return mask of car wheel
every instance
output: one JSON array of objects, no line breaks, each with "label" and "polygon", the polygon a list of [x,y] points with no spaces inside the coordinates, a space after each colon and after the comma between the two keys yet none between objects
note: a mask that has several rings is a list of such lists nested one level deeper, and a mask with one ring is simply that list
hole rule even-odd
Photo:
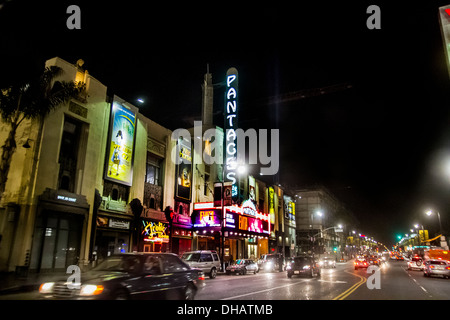
[{"label": "car wheel", "polygon": [[287,272],[287,277],[290,278],[292,278],[292,274],[288,273]]},{"label": "car wheel", "polygon": [[216,268],[212,268],[210,272],[209,278],[210,277],[212,279],[216,278],[217,274],[217,270]]},{"label": "car wheel", "polygon": [[183,296],[184,300],[193,300],[195,299],[196,291],[192,284],[189,283],[186,287],[184,291],[184,295]]},{"label": "car wheel", "polygon": [[242,275],[246,275],[247,271],[247,270],[245,267],[241,272]]}]

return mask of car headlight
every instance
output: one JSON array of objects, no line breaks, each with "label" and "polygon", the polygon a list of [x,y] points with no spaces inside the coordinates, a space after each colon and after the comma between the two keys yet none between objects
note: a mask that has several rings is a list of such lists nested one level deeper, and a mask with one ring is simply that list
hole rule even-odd
[{"label": "car headlight", "polygon": [[104,291],[104,287],[101,285],[96,285],[86,284],[88,285],[83,285],[81,286],[80,295],[83,296],[99,295],[100,294]]},{"label": "car headlight", "polygon": [[292,269],[291,264],[289,264],[286,266],[286,270],[291,270]]},{"label": "car headlight", "polygon": [[320,261],[319,264],[321,266],[325,263],[322,261]]},{"label": "car headlight", "polygon": [[303,269],[307,269],[305,270],[310,269],[310,265],[307,265],[303,266]]},{"label": "car headlight", "polygon": [[39,292],[44,294],[51,293],[53,289],[55,283],[53,282],[49,282],[41,284],[39,288]]}]

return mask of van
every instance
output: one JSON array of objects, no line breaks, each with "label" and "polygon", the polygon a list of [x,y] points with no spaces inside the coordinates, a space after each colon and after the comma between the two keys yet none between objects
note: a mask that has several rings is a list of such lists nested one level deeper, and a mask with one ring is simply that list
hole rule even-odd
[{"label": "van", "polygon": [[196,251],[185,252],[182,256],[182,260],[186,263],[192,268],[200,269],[212,279],[216,278],[218,270],[219,270],[221,265],[220,261],[219,256],[216,251],[206,250],[200,250]]}]

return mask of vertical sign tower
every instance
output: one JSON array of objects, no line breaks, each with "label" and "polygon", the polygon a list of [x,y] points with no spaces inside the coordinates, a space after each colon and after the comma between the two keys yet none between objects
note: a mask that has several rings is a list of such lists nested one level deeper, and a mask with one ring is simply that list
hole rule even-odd
[{"label": "vertical sign tower", "polygon": [[233,201],[238,201],[237,164],[237,141],[236,130],[238,126],[238,71],[234,67],[227,69],[226,82],[224,120],[224,153],[225,157],[224,166],[224,182],[231,182],[231,193]]}]

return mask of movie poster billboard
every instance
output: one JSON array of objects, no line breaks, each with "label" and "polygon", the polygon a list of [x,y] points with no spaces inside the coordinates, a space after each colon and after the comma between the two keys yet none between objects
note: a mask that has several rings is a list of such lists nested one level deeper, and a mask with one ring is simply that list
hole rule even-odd
[{"label": "movie poster billboard", "polygon": [[295,203],[290,196],[286,196],[285,194],[284,199],[284,208],[285,218],[290,220],[291,221],[295,221]]},{"label": "movie poster billboard", "polygon": [[130,186],[132,185],[134,145],[136,126],[136,115],[131,108],[120,102],[115,99],[112,104],[110,126],[108,140],[105,179],[106,179]]},{"label": "movie poster billboard", "polygon": [[192,160],[191,145],[191,141],[180,138],[177,143],[177,150],[179,158],[179,164],[176,165],[175,196],[180,199],[185,200],[191,202],[191,192],[192,170]]}]

